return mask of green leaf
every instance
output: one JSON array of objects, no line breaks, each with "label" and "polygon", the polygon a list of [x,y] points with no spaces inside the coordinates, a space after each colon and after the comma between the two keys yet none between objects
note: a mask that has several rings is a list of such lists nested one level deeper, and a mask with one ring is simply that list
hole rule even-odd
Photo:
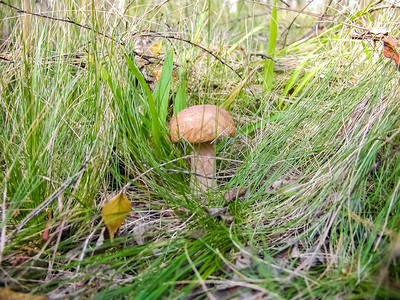
[{"label": "green leaf", "polygon": [[161,124],[166,124],[166,120],[167,116],[169,100],[171,82],[172,78],[173,64],[173,48],[171,47],[168,52],[165,58],[159,82],[156,87],[153,95],[156,100],[157,104],[158,114]]}]

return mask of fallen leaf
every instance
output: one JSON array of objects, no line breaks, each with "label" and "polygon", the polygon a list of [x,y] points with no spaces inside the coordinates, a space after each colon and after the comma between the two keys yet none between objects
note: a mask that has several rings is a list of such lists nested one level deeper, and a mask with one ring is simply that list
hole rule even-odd
[{"label": "fallen leaf", "polygon": [[396,64],[399,71],[400,71],[400,53],[399,55],[400,47],[400,43],[392,38],[390,37],[386,37],[388,38],[383,38],[382,40],[384,43],[383,53],[385,57],[390,58],[392,58]]},{"label": "fallen leaf", "polygon": [[247,188],[243,188],[239,190],[238,188],[234,188],[233,190],[230,190],[225,193],[224,198],[226,202],[229,202],[245,195],[247,190],[245,189]]},{"label": "fallen leaf", "polygon": [[6,287],[2,288],[0,288],[0,299],[9,300],[45,300],[49,299],[47,295],[35,295],[27,293],[15,292],[10,289],[11,288]]},{"label": "fallen leaf", "polygon": [[154,55],[159,56],[161,52],[162,48],[162,41],[161,39],[158,43],[154,43],[150,48],[150,50]]},{"label": "fallen leaf", "polygon": [[227,209],[225,208],[208,208],[207,211],[210,216],[213,217],[219,216],[225,213],[226,213]]},{"label": "fallen leaf", "polygon": [[126,216],[128,215],[131,210],[131,204],[130,202],[124,193],[120,193],[112,198],[105,204],[103,205],[102,210],[102,218],[109,232],[110,238],[113,242],[114,235],[119,228],[125,220]]},{"label": "fallen leaf", "polygon": [[20,216],[20,212],[19,208],[16,208],[13,212],[13,217],[16,218],[19,214]]},{"label": "fallen leaf", "polygon": [[156,81],[159,81],[161,76],[162,68],[162,66],[163,65],[159,64],[153,69],[153,74]]}]

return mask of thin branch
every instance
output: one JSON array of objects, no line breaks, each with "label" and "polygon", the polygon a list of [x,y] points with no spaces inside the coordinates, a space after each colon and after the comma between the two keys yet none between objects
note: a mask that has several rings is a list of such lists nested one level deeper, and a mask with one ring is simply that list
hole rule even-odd
[{"label": "thin branch", "polygon": [[[289,11],[296,12],[307,15],[315,17],[320,17],[319,14],[314,13],[305,11],[300,12],[299,10],[296,10],[289,7],[283,7],[279,6],[281,7],[275,7],[279,10],[284,10]],[[260,2],[259,2],[252,0],[245,0],[245,2],[251,3],[263,6],[269,7],[273,7],[273,5],[271,4]]]},{"label": "thin branch", "polygon": [[[159,33],[151,33],[147,34],[140,34],[140,36],[147,37],[161,37],[163,38],[175,40],[187,43],[206,52],[212,56],[235,73],[242,81],[243,77],[231,66],[227,63],[221,58],[215,54],[210,50],[185,38],[179,37],[172,35],[167,35]],[[267,56],[265,56],[265,57],[274,61],[276,61],[273,57]]]},{"label": "thin branch", "polygon": [[0,4],[2,4],[12,9],[18,13],[20,13],[34,16],[51,20],[72,24],[84,29],[90,30],[96,33],[112,40],[118,43],[121,43],[108,35],[104,33],[97,31],[90,27],[76,22],[69,19],[63,19],[40,14],[26,11],[19,8],[15,6],[9,4],[3,1],[0,1]]}]

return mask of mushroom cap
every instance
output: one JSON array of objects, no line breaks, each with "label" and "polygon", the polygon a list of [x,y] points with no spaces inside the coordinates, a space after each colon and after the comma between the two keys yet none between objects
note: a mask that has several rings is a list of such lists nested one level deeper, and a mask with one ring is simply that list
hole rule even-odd
[{"label": "mushroom cap", "polygon": [[235,126],[232,118],[228,112],[221,107],[207,104],[208,105],[198,105],[189,107],[181,111],[170,120],[170,130],[171,140],[174,142],[184,139],[191,143],[200,143],[212,141],[218,137],[233,137],[235,134]]}]

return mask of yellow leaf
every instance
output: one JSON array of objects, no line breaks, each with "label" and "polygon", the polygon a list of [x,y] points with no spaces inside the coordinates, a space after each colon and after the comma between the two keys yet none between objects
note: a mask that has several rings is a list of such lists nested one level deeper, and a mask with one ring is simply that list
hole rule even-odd
[{"label": "yellow leaf", "polygon": [[157,56],[160,55],[162,48],[162,41],[161,39],[158,43],[154,43],[150,48],[150,50],[153,54]]},{"label": "yellow leaf", "polygon": [[102,218],[109,232],[111,241],[113,241],[114,235],[119,228],[125,220],[126,216],[130,213],[131,209],[131,204],[130,202],[124,193],[120,193],[109,200],[102,208]]},{"label": "yellow leaf", "polygon": [[10,288],[6,287],[1,287],[0,290],[0,299],[9,300],[44,300],[49,299],[47,295],[34,295],[26,293],[16,292],[12,291]]}]

